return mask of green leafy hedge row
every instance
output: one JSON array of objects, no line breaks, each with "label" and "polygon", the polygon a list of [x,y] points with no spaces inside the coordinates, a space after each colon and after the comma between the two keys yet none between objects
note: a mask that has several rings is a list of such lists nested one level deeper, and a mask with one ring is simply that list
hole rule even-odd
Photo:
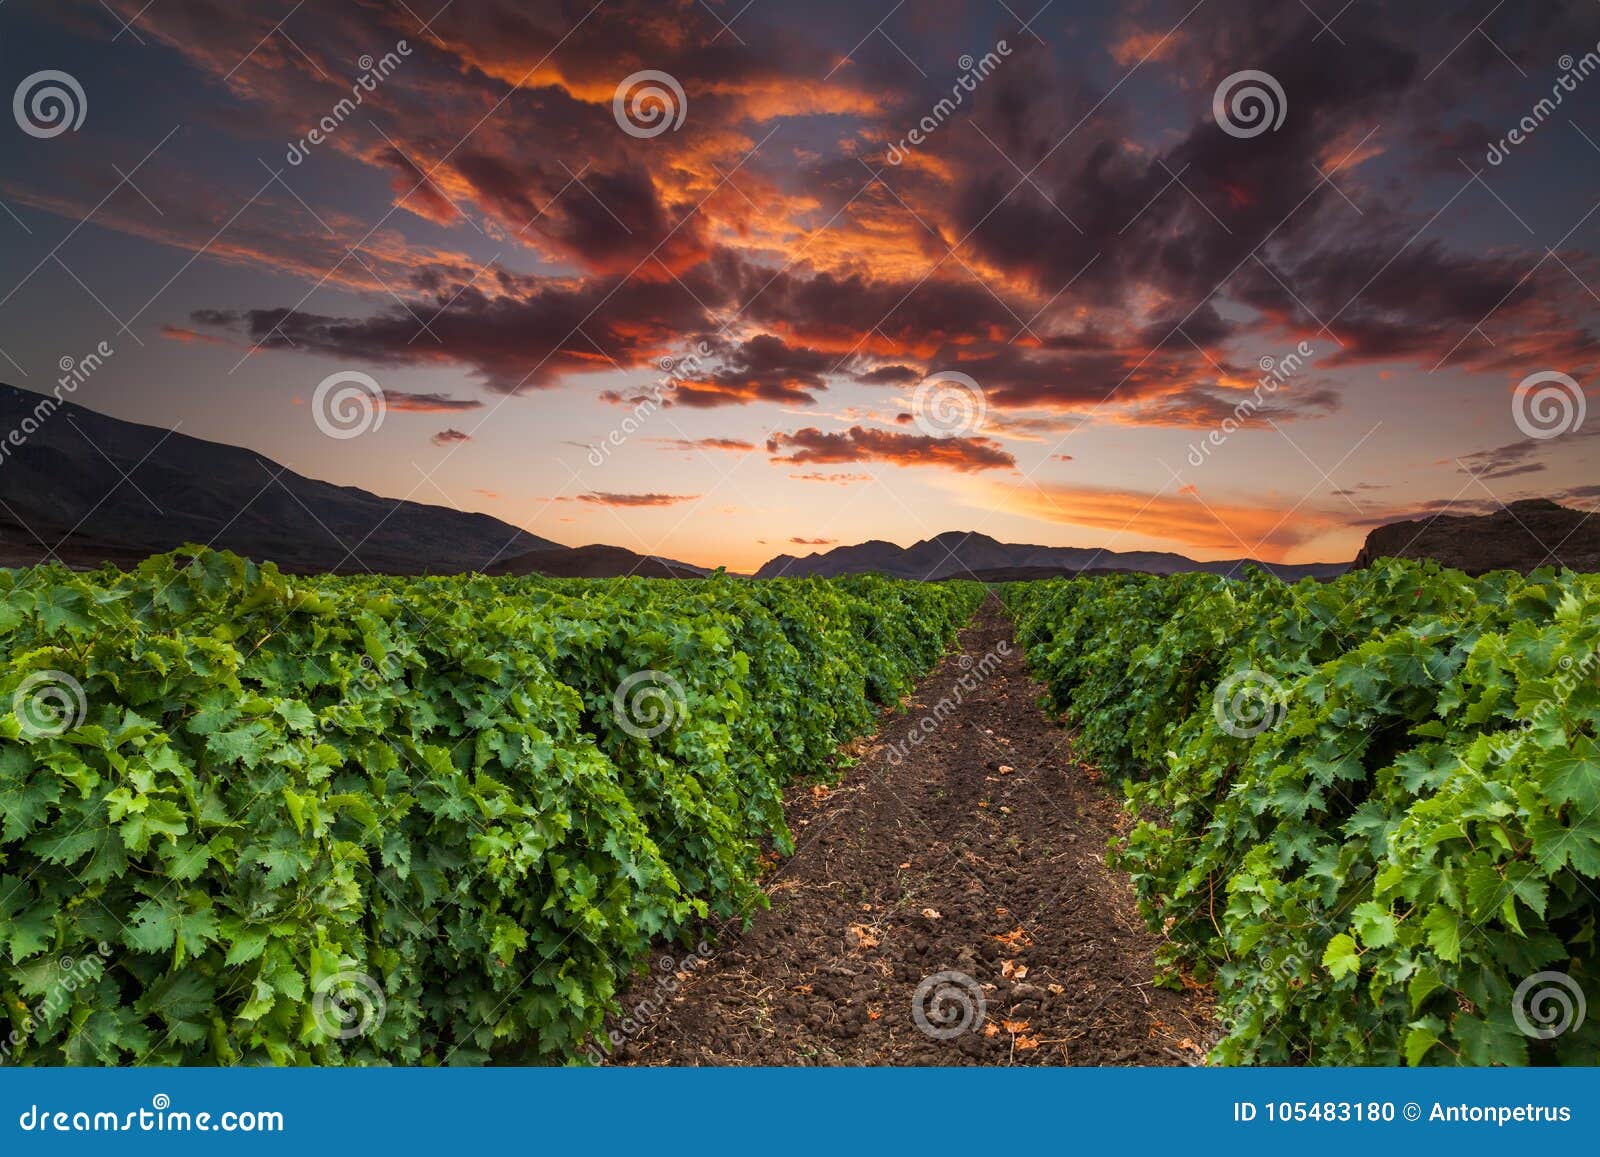
[{"label": "green leafy hedge row", "polygon": [[1595,951],[1600,879],[1600,576],[1545,572],[1471,577],[1427,563],[1388,561],[1328,583],[1283,584],[1256,570],[1238,582],[1206,575],[1101,577],[1008,587],[1028,656],[1087,759],[1123,777],[1136,826],[1113,850],[1113,861],[1132,874],[1146,918],[1168,936],[1170,958],[1214,979],[1225,1035],[1212,1056],[1226,1063],[1514,1064],[1600,1062],[1600,955]]},{"label": "green leafy hedge row", "polygon": [[[224,553],[188,551],[147,561],[134,572],[0,571],[0,931],[1,1059],[29,1063],[469,1063],[570,1059],[601,1025],[620,983],[656,937],[688,936],[703,917],[737,917],[763,901],[757,882],[763,844],[788,849],[780,789],[792,776],[829,770],[839,744],[864,731],[936,659],[982,594],[978,586],[857,580],[558,581],[533,578],[294,578]],[[639,673],[653,700],[617,703],[618,684]]]}]

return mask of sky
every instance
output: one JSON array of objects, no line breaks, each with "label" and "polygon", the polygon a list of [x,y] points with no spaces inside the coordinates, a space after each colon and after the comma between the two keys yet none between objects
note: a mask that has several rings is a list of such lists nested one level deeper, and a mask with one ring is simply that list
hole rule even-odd
[{"label": "sky", "polygon": [[736,570],[845,543],[975,530],[1007,541],[1303,562],[1349,560],[1372,525],[1446,510],[1471,514],[1534,495],[1595,507],[1592,399],[1600,289],[1600,2],[1145,1],[918,0],[791,4],[770,0],[271,0],[11,0],[0,7],[0,79],[13,98],[0,165],[0,379],[43,392],[95,350],[110,350],[69,396],[103,413],[257,450],[303,474],[402,498],[484,512],[563,544],[603,543]]}]

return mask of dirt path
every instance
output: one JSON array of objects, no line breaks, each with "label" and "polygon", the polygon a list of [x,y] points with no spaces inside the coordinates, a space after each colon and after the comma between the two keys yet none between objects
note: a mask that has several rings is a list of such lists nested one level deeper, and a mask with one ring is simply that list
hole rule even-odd
[{"label": "dirt path", "polygon": [[[624,1064],[1194,1064],[1213,1034],[1201,996],[1153,987],[1155,940],[1140,923],[1127,880],[1104,864],[1107,842],[1124,818],[1112,795],[1072,761],[1064,733],[1035,706],[1041,689],[1028,675],[1002,608],[991,602],[963,633],[960,652],[946,657],[834,790],[796,791],[787,808],[798,851],[776,870],[768,886],[772,904],[746,931],[729,930],[711,949],[710,960],[677,975],[676,992],[623,1027],[633,1030],[614,1058]],[[624,999],[625,1009],[661,990],[659,973]],[[936,720],[919,746],[905,745],[906,736],[925,716]]]}]

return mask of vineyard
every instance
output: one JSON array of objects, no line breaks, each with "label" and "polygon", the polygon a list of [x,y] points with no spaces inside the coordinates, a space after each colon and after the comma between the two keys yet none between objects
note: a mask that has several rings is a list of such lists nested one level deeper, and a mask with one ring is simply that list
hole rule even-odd
[{"label": "vineyard", "polygon": [[781,804],[784,785],[799,776],[831,774],[841,744],[872,729],[879,705],[894,703],[941,654],[983,595],[979,586],[861,579],[777,581],[290,578],[227,554],[199,551],[152,558],[132,572],[0,571],[0,710],[0,975],[10,1027],[4,1061],[37,1064],[277,1064],[537,1062],[572,1058],[601,1026],[619,987],[653,943],[692,938],[701,922],[759,909],[765,858],[792,850]]},{"label": "vineyard", "polygon": [[1205,576],[1092,578],[1010,586],[1006,593],[1032,666],[1048,687],[1049,705],[1076,729],[1076,753],[1126,785],[1136,827],[1113,847],[1113,861],[1132,875],[1145,919],[1168,936],[1167,965],[1214,983],[1223,1036],[1211,1055],[1222,1063],[1408,1064],[1593,1064],[1600,1056],[1600,1022],[1583,1018],[1583,993],[1600,991],[1595,932],[1600,908],[1600,577],[1544,571],[1473,578],[1434,565],[1388,561],[1330,583],[1287,586],[1256,572],[1240,582]]},{"label": "vineyard", "polygon": [[[9,1021],[0,1060],[26,1064],[462,1064],[608,1061],[631,992],[664,954],[683,981],[673,1024],[628,1030],[623,1054],[666,1063],[1149,1063],[1454,1065],[1595,1063],[1600,1018],[1584,1018],[1584,994],[1600,991],[1596,938],[1600,885],[1600,577],[1543,571],[1475,578],[1428,563],[1386,561],[1330,582],[1123,575],[984,586],[853,577],[826,580],[291,577],[225,553],[189,549],[125,571],[0,570],[0,991]],[[919,1032],[906,1013],[933,980],[954,976],[967,986],[971,1033]],[[727,930],[736,943],[708,960],[707,929]]]}]

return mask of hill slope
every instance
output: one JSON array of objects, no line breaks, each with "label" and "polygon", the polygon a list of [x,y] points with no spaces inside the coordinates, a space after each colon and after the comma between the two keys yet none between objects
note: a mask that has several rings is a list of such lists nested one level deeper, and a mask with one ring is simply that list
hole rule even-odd
[{"label": "hill slope", "polygon": [[703,573],[696,567],[642,556],[614,547],[571,548],[528,533],[488,515],[384,497],[302,476],[253,451],[106,416],[68,401],[51,410],[53,399],[0,383],[0,566],[32,565],[53,555],[73,566],[93,566],[106,561],[129,567],[146,557],[193,541],[276,563],[287,570],[404,573],[452,573],[481,570],[595,577],[635,573],[679,577]]}]

